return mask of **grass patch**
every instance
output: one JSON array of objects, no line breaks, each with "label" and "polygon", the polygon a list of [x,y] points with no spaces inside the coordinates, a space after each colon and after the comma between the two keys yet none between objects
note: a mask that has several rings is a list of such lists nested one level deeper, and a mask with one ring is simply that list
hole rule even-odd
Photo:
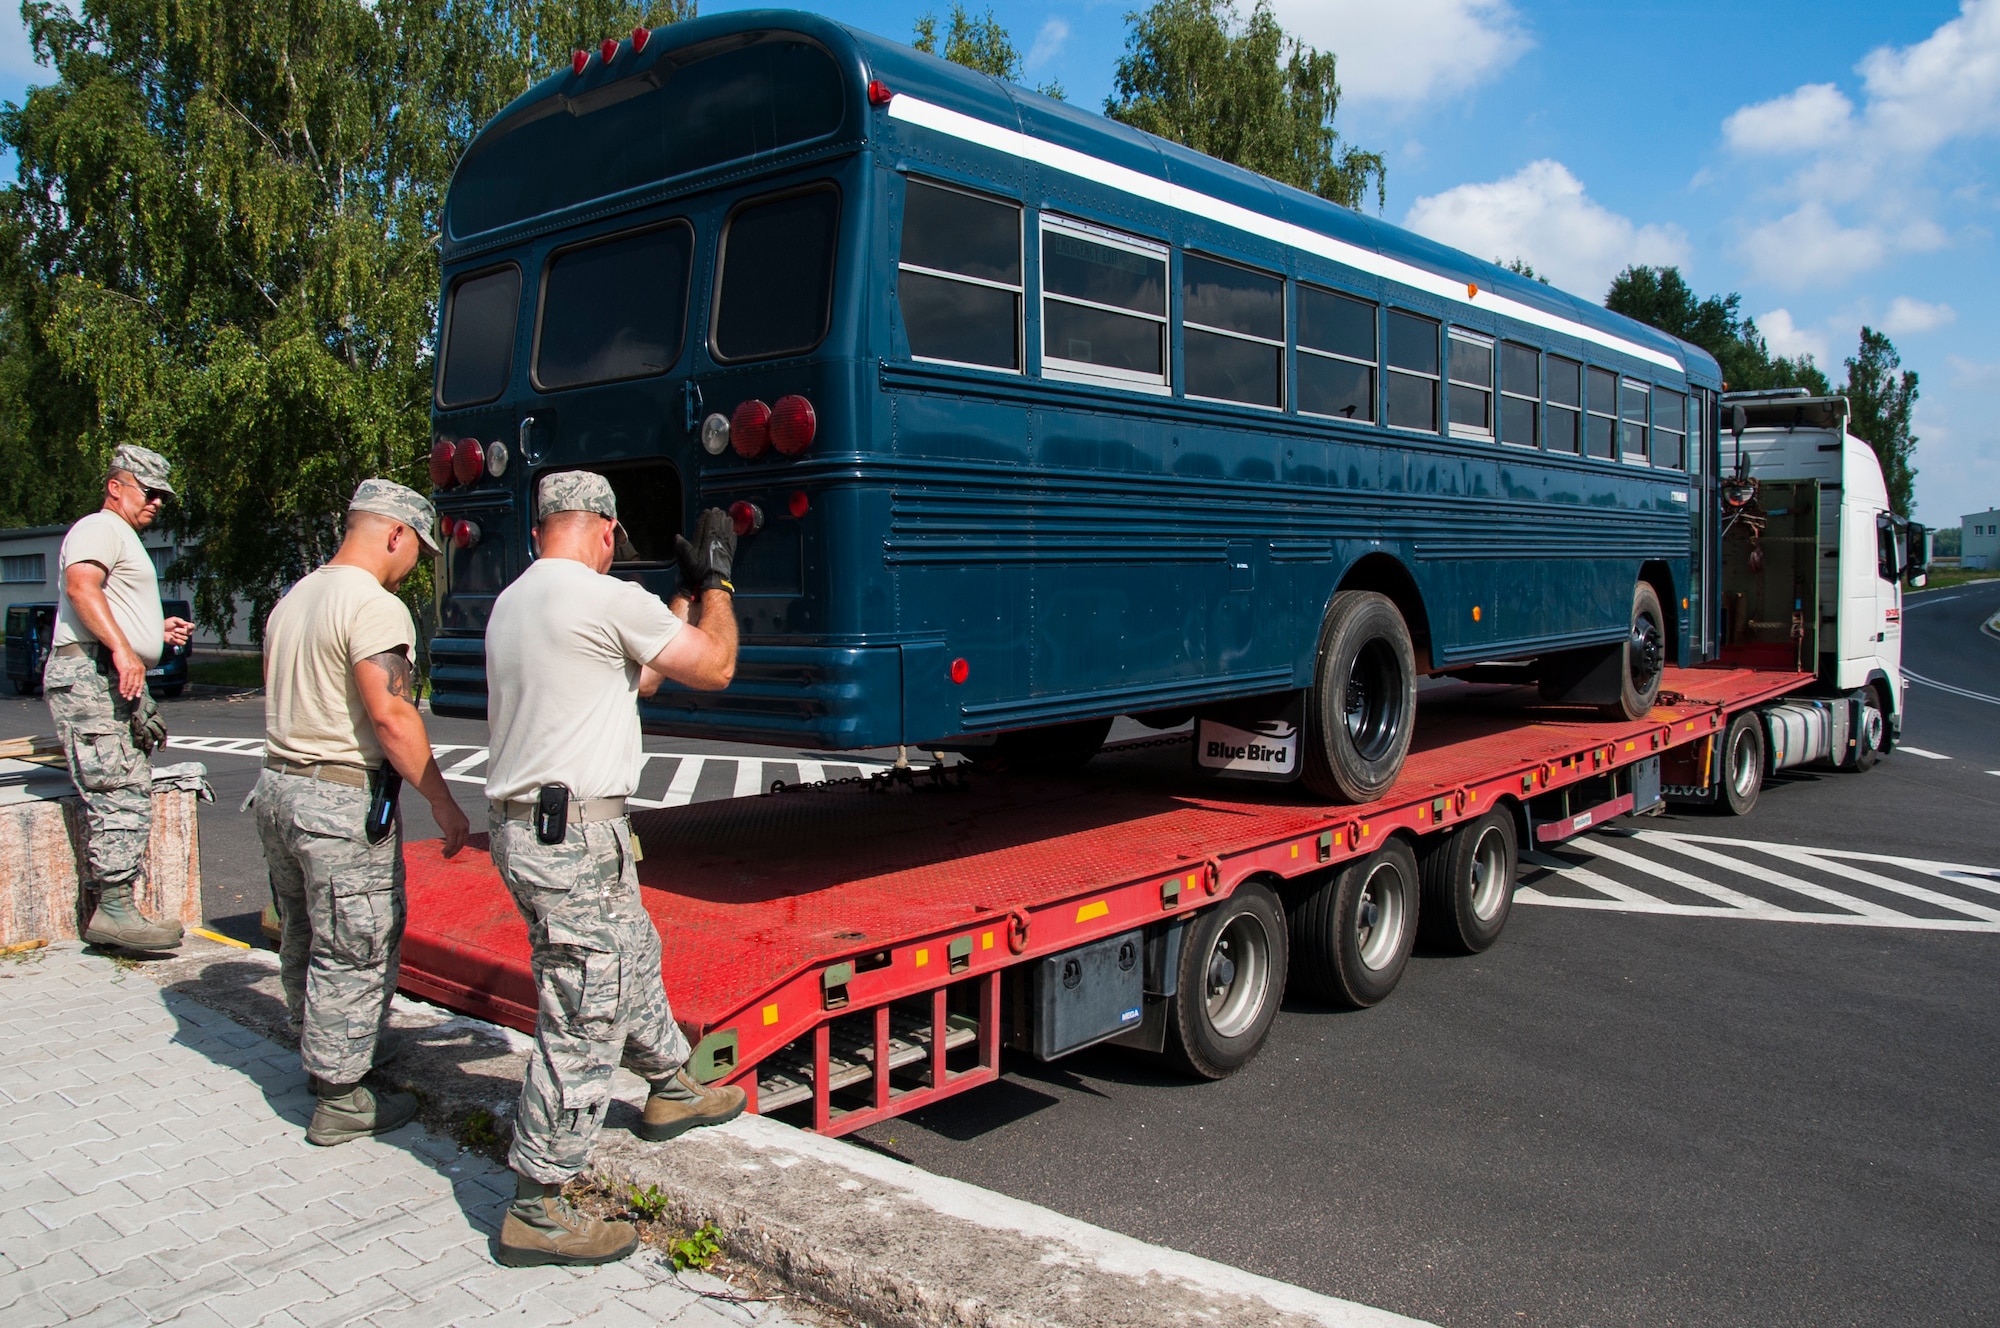
[{"label": "grass patch", "polygon": [[1981,569],[1934,569],[1928,575],[1925,590],[1934,590],[1960,586],[1972,583],[2000,579],[2000,572]]},{"label": "grass patch", "polygon": [[261,687],[263,683],[263,667],[261,655],[214,655],[191,657],[189,661],[189,681],[195,683],[218,686],[241,687]]},{"label": "grass patch", "polygon": [[459,1142],[468,1149],[482,1149],[491,1147],[499,1141],[499,1134],[496,1122],[490,1112],[483,1108],[476,1108],[470,1112],[459,1122],[456,1132]]},{"label": "grass patch", "polygon": [[691,1233],[667,1242],[666,1250],[676,1272],[689,1268],[707,1269],[721,1256],[720,1231],[713,1223],[705,1223]]}]

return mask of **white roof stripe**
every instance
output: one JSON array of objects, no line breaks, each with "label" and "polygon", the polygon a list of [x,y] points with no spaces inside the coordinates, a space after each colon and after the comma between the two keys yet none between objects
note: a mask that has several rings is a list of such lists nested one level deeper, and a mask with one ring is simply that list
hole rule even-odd
[{"label": "white roof stripe", "polygon": [[1602,346],[1681,374],[1685,366],[1674,356],[1503,296],[1482,291],[1475,298],[1463,282],[1089,155],[899,93],[891,101],[887,112],[892,118],[1118,190],[1138,198],[1309,253],[1458,304],[1474,307]]}]

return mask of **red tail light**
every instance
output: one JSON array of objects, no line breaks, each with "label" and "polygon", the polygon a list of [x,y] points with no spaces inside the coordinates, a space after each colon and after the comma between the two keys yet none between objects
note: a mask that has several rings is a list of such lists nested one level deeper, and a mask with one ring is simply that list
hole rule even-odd
[{"label": "red tail light", "polygon": [[881,106],[888,104],[892,99],[894,95],[886,83],[880,80],[872,80],[867,87],[867,94],[870,105]]},{"label": "red tail light", "polygon": [[812,406],[806,398],[795,394],[779,398],[772,409],[769,425],[769,435],[772,446],[783,455],[796,456],[804,452],[813,442],[816,432],[816,417]]},{"label": "red tail light", "polygon": [[963,685],[969,677],[969,662],[963,658],[957,658],[952,661],[949,671],[950,678],[954,684]]},{"label": "red tail light", "polygon": [[600,44],[599,52],[604,63],[608,65],[613,62],[618,52],[619,42],[614,38],[606,38]]},{"label": "red tail light", "polygon": [[632,43],[632,48],[635,55],[642,53],[650,38],[650,32],[648,28],[642,26],[634,28],[631,35]]},{"label": "red tail light", "polygon": [[474,438],[465,438],[460,440],[452,450],[452,472],[460,484],[472,484],[484,471],[484,457],[482,445]]},{"label": "red tail light", "polygon": [[580,48],[573,51],[572,62],[572,69],[575,74],[580,75],[584,72],[589,62],[589,53],[585,50]]},{"label": "red tail light", "polygon": [[439,518],[440,531],[444,540],[450,542],[454,540],[457,518],[447,515]]},{"label": "red tail light", "polygon": [[764,515],[759,507],[747,501],[740,500],[731,505],[729,512],[736,535],[741,538],[761,529],[764,523]]},{"label": "red tail light", "polygon": [[795,491],[789,495],[787,507],[790,515],[795,519],[803,518],[809,511],[809,498],[804,490]]},{"label": "red tail light", "polygon": [[454,480],[453,445],[448,439],[438,438],[431,449],[428,460],[429,475],[435,488],[443,489],[450,486]]},{"label": "red tail light", "polygon": [[754,398],[741,403],[731,416],[730,440],[735,452],[747,459],[753,459],[762,454],[770,442],[769,426],[772,419],[772,410],[760,400]]},{"label": "red tail light", "polygon": [[478,543],[481,533],[476,523],[463,519],[456,521],[452,537],[454,544],[461,550],[470,549]]}]

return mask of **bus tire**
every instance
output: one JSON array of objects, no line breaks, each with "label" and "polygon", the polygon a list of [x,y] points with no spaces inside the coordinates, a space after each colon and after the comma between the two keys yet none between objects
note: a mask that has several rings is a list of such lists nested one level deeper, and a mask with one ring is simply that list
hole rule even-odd
[{"label": "bus tire", "polygon": [[1716,806],[1728,814],[1739,816],[1748,814],[1756,805],[1764,778],[1766,761],[1766,744],[1761,718],[1753,711],[1743,711],[1732,717],[1724,732],[1720,765],[1720,795]]},{"label": "bus tire", "polygon": [[1066,773],[1078,770],[1099,752],[1113,722],[1109,717],[1001,733],[991,747],[974,755],[975,762],[997,764],[1009,770],[1028,773]]},{"label": "bus tire", "polygon": [[1343,590],[1334,596],[1320,634],[1313,684],[1307,695],[1302,780],[1312,793],[1332,801],[1363,803],[1383,794],[1399,776],[1412,739],[1417,702],[1414,652],[1408,628],[1394,603],[1381,593]]},{"label": "bus tire", "polygon": [[1432,836],[1421,854],[1419,867],[1422,884],[1421,933],[1427,944],[1453,954],[1481,953],[1497,941],[1509,916],[1518,867],[1518,837],[1513,813],[1503,807],[1441,835]]},{"label": "bus tire", "polygon": [[1247,881],[1220,903],[1194,916],[1181,949],[1176,995],[1171,997],[1166,1051],[1172,1061],[1192,1075],[1209,1080],[1223,1079],[1251,1061],[1266,1040],[1282,999],[1287,976],[1289,945],[1283,909],[1271,888]]},{"label": "bus tire", "polygon": [[1395,837],[1374,853],[1345,865],[1306,896],[1292,918],[1293,973],[1303,992],[1330,1005],[1353,1009],[1369,1008],[1386,998],[1400,981],[1415,941],[1420,901],[1419,872],[1415,853],[1404,840]]},{"label": "bus tire", "polygon": [[1623,647],[1619,701],[1606,708],[1607,718],[1627,720],[1643,719],[1650,713],[1659,691],[1666,661],[1666,621],[1657,592],[1648,582],[1635,583],[1629,628]]}]

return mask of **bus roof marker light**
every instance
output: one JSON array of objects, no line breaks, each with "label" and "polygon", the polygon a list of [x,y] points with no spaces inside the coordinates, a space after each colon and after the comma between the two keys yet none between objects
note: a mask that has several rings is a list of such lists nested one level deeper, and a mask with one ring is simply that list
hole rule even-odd
[{"label": "bus roof marker light", "polygon": [[1479,285],[1475,282],[1467,282],[1467,289],[1468,297],[1475,298],[1479,295]]},{"label": "bus roof marker light", "polygon": [[454,480],[453,467],[453,445],[449,439],[439,437],[435,441],[429,455],[428,462],[429,475],[436,489],[450,488]]},{"label": "bus roof marker light", "polygon": [[764,524],[764,514],[756,504],[743,500],[739,500],[731,505],[728,512],[735,532],[739,539],[761,530]]},{"label": "bus roof marker light", "polygon": [[950,678],[954,684],[963,685],[969,677],[969,663],[965,658],[961,657],[953,660],[950,666]]},{"label": "bus roof marker light", "polygon": [[880,107],[886,105],[893,99],[894,94],[885,82],[878,79],[870,82],[867,88],[867,96],[871,105]]},{"label": "bus roof marker light", "polygon": [[571,64],[574,74],[581,75],[589,64],[589,52],[579,47],[573,53]]},{"label": "bus roof marker light", "polygon": [[713,456],[719,456],[729,448],[731,439],[731,421],[718,412],[709,414],[702,423],[700,437],[704,451]]},{"label": "bus roof marker light", "polygon": [[643,26],[633,28],[631,36],[633,54],[638,54],[643,52],[650,39],[650,30]]},{"label": "bus roof marker light", "polygon": [[801,395],[788,395],[778,399],[772,409],[768,429],[771,445],[780,453],[788,457],[800,455],[810,447],[816,434],[816,415],[809,401]]},{"label": "bus roof marker light", "polygon": [[599,51],[603,61],[607,66],[614,61],[619,49],[619,44],[616,38],[606,38],[600,43]]},{"label": "bus roof marker light", "polygon": [[769,426],[772,416],[771,408],[758,399],[752,398],[738,405],[729,422],[730,443],[738,454],[746,459],[753,459],[762,454],[770,444]]},{"label": "bus roof marker light", "polygon": [[477,439],[468,437],[460,440],[452,450],[452,467],[454,475],[461,485],[473,484],[484,470],[485,460],[482,446]]}]

